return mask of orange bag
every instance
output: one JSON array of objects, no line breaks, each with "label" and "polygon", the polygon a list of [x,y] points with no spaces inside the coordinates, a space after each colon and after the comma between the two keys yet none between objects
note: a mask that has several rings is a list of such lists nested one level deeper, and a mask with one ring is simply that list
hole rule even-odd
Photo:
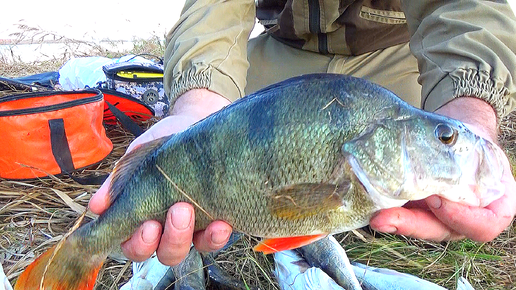
[{"label": "orange bag", "polygon": [[52,174],[70,173],[76,170],[98,163],[112,151],[113,145],[107,137],[102,123],[104,107],[103,95],[100,91],[92,89],[82,91],[64,92],[51,91],[47,92],[36,92],[11,95],[0,98],[0,135],[3,140],[0,152],[0,178],[11,179],[29,179],[43,177]]},{"label": "orange bag", "polygon": [[154,110],[150,106],[131,96],[114,90],[98,88],[104,96],[105,103],[104,112],[104,122],[107,124],[112,125],[117,123],[117,118],[115,113],[111,112],[108,103],[112,105],[118,109],[124,114],[133,120],[134,122],[139,123],[146,121],[155,116]]}]

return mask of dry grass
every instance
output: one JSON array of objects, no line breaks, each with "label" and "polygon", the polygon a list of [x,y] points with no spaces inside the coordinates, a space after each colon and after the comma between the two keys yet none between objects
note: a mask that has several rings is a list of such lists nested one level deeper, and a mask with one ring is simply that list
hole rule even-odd
[{"label": "dry grass", "polygon": [[[271,255],[265,255],[261,253],[254,252],[252,249],[257,243],[257,239],[250,236],[245,235],[240,239],[234,245],[225,251],[221,252],[215,259],[219,267],[225,271],[229,277],[233,277],[236,280],[241,281],[241,286],[250,289],[277,290],[279,288],[278,284],[273,275],[274,261]],[[207,286],[208,290],[212,288],[213,283],[209,282]]]},{"label": "dry grass", "polygon": [[[490,243],[476,243],[469,240],[443,243],[434,243],[397,236],[374,233],[366,228],[359,231],[360,236],[352,233],[344,233],[337,237],[345,248],[351,260],[378,267],[384,267],[416,275],[451,289],[455,289],[455,283],[459,276],[467,277],[476,289],[516,289],[516,225],[513,225]],[[21,182],[0,180],[0,261],[10,281],[14,282],[24,268],[45,250],[57,242],[71,227],[87,206],[88,201],[98,186],[84,186],[76,183],[66,176],[50,178]],[[271,273],[273,265],[270,257],[255,253],[250,250],[256,241],[248,237],[241,240],[232,248],[218,257],[219,264],[232,276],[243,281],[249,288],[278,289]],[[5,62],[0,59],[0,76],[9,77],[23,76],[46,71],[54,71],[61,67],[68,58],[62,58],[32,63],[12,62]],[[114,164],[124,153],[133,136],[115,126],[109,128],[108,134],[115,146],[111,155],[99,165],[86,169],[83,173],[109,173]],[[116,261],[109,259],[100,273],[96,289],[118,289],[131,275],[129,263]],[[502,123],[502,142],[512,161],[516,160],[515,130],[516,113],[512,115]],[[159,38],[148,41],[135,41],[134,50],[126,53],[146,53],[161,55],[164,48]],[[116,57],[121,55],[93,48],[90,55],[98,55]],[[89,214],[87,220],[94,216]]]},{"label": "dry grass", "polygon": [[[55,243],[71,228],[79,216],[83,213],[92,194],[97,190],[99,186],[86,186],[78,184],[67,176],[55,177],[23,182],[3,180],[0,181],[0,230],[1,234],[0,241],[0,260],[10,281],[14,281],[24,268],[38,256]],[[117,160],[123,155],[127,146],[134,137],[117,127],[112,127],[108,132],[108,136],[113,141],[114,147],[113,152],[101,163],[85,170],[81,174],[99,173],[97,174],[109,173]],[[102,270],[101,284],[96,289],[109,289],[113,284],[106,281],[115,281],[113,277],[119,277],[120,269],[125,265],[110,261]],[[89,213],[85,219],[92,219],[94,215]],[[128,270],[126,276],[130,274]]]},{"label": "dry grass", "polygon": [[360,232],[365,236],[365,240],[350,234],[343,234],[342,243],[347,252],[350,259],[365,264],[377,267],[387,268],[415,275],[449,289],[455,289],[457,279],[461,276],[466,277],[475,289],[515,289],[516,277],[516,226],[514,224],[493,241],[488,243],[477,243],[470,240],[464,240],[452,242],[435,243],[405,237],[374,233],[366,228]]},{"label": "dry grass", "polygon": [[[148,39],[134,39],[130,50],[120,48],[121,41],[106,42],[100,43],[87,42],[80,40],[67,38],[56,34],[43,31],[38,28],[20,25],[18,32],[11,34],[14,40],[9,45],[11,46],[10,53],[0,55],[0,76],[5,77],[20,77],[43,72],[54,71],[58,71],[60,67],[70,59],[74,57],[101,56],[111,58],[117,58],[127,54],[144,54],[156,56],[162,56],[164,52],[164,41],[158,37],[154,36]],[[60,53],[61,54],[41,55],[43,60],[39,60],[31,62],[26,62],[22,61],[20,56],[16,54],[14,47],[18,45],[30,43],[42,45],[49,42],[60,43],[64,47]]]}]

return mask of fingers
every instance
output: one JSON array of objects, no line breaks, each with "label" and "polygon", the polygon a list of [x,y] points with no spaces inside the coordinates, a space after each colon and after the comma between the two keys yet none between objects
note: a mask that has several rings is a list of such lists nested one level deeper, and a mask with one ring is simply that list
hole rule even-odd
[{"label": "fingers", "polygon": [[167,215],[167,219],[161,241],[157,250],[157,255],[160,262],[166,265],[177,265],[185,258],[189,251],[193,240],[196,248],[200,251],[213,251],[221,249],[225,245],[229,239],[232,229],[227,223],[220,221],[213,221],[205,230],[194,233],[194,209],[189,203],[176,203],[169,211]]},{"label": "fingers", "polygon": [[213,221],[205,230],[195,233],[194,238],[194,243],[197,250],[203,252],[210,252],[218,250],[222,248],[228,241],[232,232],[231,226],[226,223],[222,221]]},{"label": "fingers", "polygon": [[514,214],[512,208],[515,201],[508,201],[512,198],[505,196],[492,203],[486,208],[472,207],[449,201],[443,198],[436,196],[432,196],[426,199],[426,202],[430,211],[422,208],[394,208],[382,210],[373,217],[370,222],[371,227],[377,231],[395,234],[399,234],[422,239],[435,241],[450,240],[454,240],[466,237],[479,242],[485,242],[490,241],[497,237],[512,221]]},{"label": "fingers", "polygon": [[454,240],[466,237],[479,242],[485,242],[490,241],[497,237],[506,227],[510,225],[514,216],[512,208],[514,205],[514,201],[509,201],[509,197],[505,196],[489,205],[485,208],[473,207],[464,205],[441,198],[437,196],[432,196],[426,199],[429,210],[418,208],[394,208],[382,210],[373,217],[370,222],[371,227],[377,231],[395,234],[399,234],[422,239],[435,241],[450,240]]},{"label": "fingers", "polygon": [[197,232],[194,236],[194,224],[195,217],[193,207],[187,203],[180,202],[172,206],[167,213],[167,218],[163,232],[160,223],[156,221],[146,221],[135,233],[131,238],[122,244],[122,250],[125,256],[134,261],[142,261],[148,259],[155,251],[160,262],[165,265],[173,266],[178,264],[188,255],[193,240],[196,247],[199,251],[214,251],[222,248],[227,242],[233,229],[227,223],[220,221],[212,222],[205,230]]},{"label": "fingers", "polygon": [[130,239],[126,241],[121,245],[124,255],[131,260],[139,262],[148,259],[156,250],[160,241],[162,227],[160,223],[156,221],[146,221],[140,227],[133,235]]},{"label": "fingers", "polygon": [[160,262],[165,265],[177,265],[185,258],[189,251],[191,246],[194,227],[194,214],[193,207],[186,203],[177,203],[171,207],[167,213],[167,217],[163,234],[161,224],[156,221],[148,221],[143,224],[130,239],[122,244],[122,249],[125,256],[134,261],[142,261],[149,258],[155,251]]},{"label": "fingers", "polygon": [[512,221],[514,214],[511,209],[515,201],[510,202],[508,197],[504,196],[500,199],[491,203],[488,207],[484,208],[465,206],[433,195],[432,197],[427,199],[427,203],[432,211],[439,220],[449,228],[462,234],[466,237],[479,242],[487,242],[492,240],[498,236]]},{"label": "fingers", "polygon": [[177,265],[185,258],[189,251],[191,246],[194,229],[194,209],[190,204],[184,203],[177,203],[168,210],[167,217],[165,224],[165,227],[157,253],[158,258],[161,263],[167,265]]},{"label": "fingers", "polygon": [[418,238],[437,241],[458,239],[462,237],[466,237],[479,242],[491,241],[510,225],[516,213],[516,183],[510,172],[508,161],[504,165],[506,172],[502,180],[505,186],[505,194],[499,199],[494,201],[484,208],[464,205],[433,195],[424,200],[426,204],[419,202],[411,202],[404,208],[395,208],[382,210],[370,220],[371,227],[377,231],[405,235]]},{"label": "fingers", "polygon": [[459,239],[463,237],[462,235],[448,227],[439,220],[435,216],[431,211],[419,208],[392,208],[379,211],[370,221],[370,226],[376,231],[394,234],[398,234],[426,240],[438,241]]},{"label": "fingers", "polygon": [[501,180],[505,187],[505,192],[502,197],[494,201],[484,208],[467,206],[434,196],[427,198],[426,201],[429,207],[438,219],[448,227],[458,232],[475,241],[482,242],[490,241],[497,237],[500,233],[510,225],[516,212],[516,183],[512,175],[508,159],[503,157],[504,175]]},{"label": "fingers", "polygon": [[516,184],[512,175],[510,164],[505,156],[501,159],[504,173],[501,181],[505,187],[504,195],[499,199],[492,202],[487,207],[475,207],[464,205],[446,200],[437,196],[430,196],[425,200],[429,208],[436,217],[436,218],[453,231],[457,232],[475,241],[482,242],[487,242],[494,239],[505,229],[510,225],[516,212]]},{"label": "fingers", "polygon": [[[192,243],[194,227],[194,210],[191,205],[184,203],[177,203],[169,209],[164,229],[158,221],[146,221],[131,238],[122,244],[122,250],[127,257],[136,261],[141,261],[146,259],[156,252],[160,261],[166,265],[176,265],[184,259],[188,253]],[[170,116],[160,121],[132,142],[126,152],[133,150],[140,144],[165,136],[184,130],[200,118],[185,113],[182,115]],[[218,221],[209,225],[207,229],[196,234],[195,242],[197,247],[203,251],[212,251],[222,248],[228,240],[231,233],[231,227],[224,222]],[[110,176],[90,199],[89,208],[94,214],[102,214],[110,205],[109,186],[112,177]]]}]

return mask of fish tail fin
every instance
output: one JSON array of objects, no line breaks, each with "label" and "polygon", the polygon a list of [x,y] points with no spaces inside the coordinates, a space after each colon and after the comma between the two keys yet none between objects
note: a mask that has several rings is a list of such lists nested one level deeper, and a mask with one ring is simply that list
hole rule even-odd
[{"label": "fish tail fin", "polygon": [[56,245],[49,249],[28,266],[18,279],[14,289],[17,290],[37,290],[41,289],[50,290],[63,290],[67,289],[88,290],[93,289],[98,273],[106,257],[85,252],[78,248],[77,243],[67,239],[63,242]]}]

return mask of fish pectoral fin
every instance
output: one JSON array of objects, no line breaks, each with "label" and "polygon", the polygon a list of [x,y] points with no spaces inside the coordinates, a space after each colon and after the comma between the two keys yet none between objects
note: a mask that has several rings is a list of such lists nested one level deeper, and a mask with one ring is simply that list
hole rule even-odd
[{"label": "fish pectoral fin", "polygon": [[270,196],[269,205],[272,214],[278,217],[291,220],[300,219],[319,214],[323,214],[331,210],[334,210],[344,205],[343,197],[349,190],[351,185],[347,183],[338,185],[322,183],[315,184],[309,183],[296,184],[283,187],[277,190]]},{"label": "fish pectoral fin", "polygon": [[109,187],[109,193],[111,204],[122,191],[128,180],[133,177],[134,172],[138,166],[142,164],[145,159],[148,158],[148,154],[160,147],[171,136],[166,136],[138,145],[131,151],[129,152],[120,159],[113,170],[112,175],[112,180]]},{"label": "fish pectoral fin", "polygon": [[290,237],[274,238],[262,240],[259,244],[254,247],[253,250],[258,252],[262,252],[265,254],[271,254],[276,252],[298,248],[309,244],[325,237],[329,234],[324,233],[322,234]]}]

